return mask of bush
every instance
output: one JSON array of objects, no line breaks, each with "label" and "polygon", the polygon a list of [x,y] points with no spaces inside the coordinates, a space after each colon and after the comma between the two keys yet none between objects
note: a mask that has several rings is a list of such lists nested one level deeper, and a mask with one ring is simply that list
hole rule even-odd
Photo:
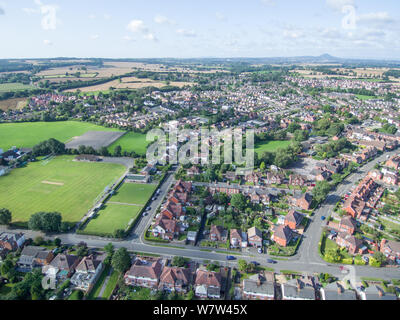
[{"label": "bush", "polygon": [[344,258],[342,261],[343,264],[347,264],[352,265],[353,263],[353,258]]}]

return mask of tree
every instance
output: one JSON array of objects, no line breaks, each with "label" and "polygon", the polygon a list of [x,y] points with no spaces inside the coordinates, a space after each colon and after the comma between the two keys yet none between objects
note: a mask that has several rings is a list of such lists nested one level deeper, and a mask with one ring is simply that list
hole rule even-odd
[{"label": "tree", "polygon": [[314,198],[317,203],[321,203],[326,198],[329,193],[331,189],[331,188],[330,184],[326,181],[318,181],[312,192]]},{"label": "tree", "polygon": [[121,156],[122,149],[120,145],[117,145],[114,149],[114,156],[119,157]]},{"label": "tree", "polygon": [[0,224],[5,225],[9,225],[11,223],[12,219],[12,214],[8,209],[2,208],[4,209],[0,209]]},{"label": "tree", "polygon": [[376,252],[373,254],[373,258],[381,265],[385,263],[386,261],[387,260],[385,255],[381,252]]},{"label": "tree", "polygon": [[2,277],[8,278],[9,274],[9,272],[15,268],[15,265],[11,259],[6,259],[1,265],[0,269]]},{"label": "tree", "polygon": [[107,244],[104,248],[104,249],[109,256],[112,256],[114,252],[114,246],[111,242]]},{"label": "tree", "polygon": [[266,166],[265,162],[261,162],[260,166],[260,170],[263,171],[265,171],[266,167]]},{"label": "tree", "polygon": [[241,259],[239,260],[238,261],[238,266],[239,270],[243,272],[247,270],[248,268],[247,262],[245,260]]},{"label": "tree", "polygon": [[172,261],[172,265],[178,267],[184,267],[186,265],[187,261],[188,260],[184,258],[179,256],[175,256]]},{"label": "tree", "polygon": [[36,231],[51,232],[60,232],[61,228],[62,218],[61,214],[56,212],[39,212],[34,214],[29,218],[28,225],[29,229]]},{"label": "tree", "polygon": [[231,198],[231,205],[237,209],[243,211],[246,206],[246,199],[244,195],[242,194],[233,194]]},{"label": "tree", "polygon": [[126,248],[119,248],[114,254],[112,258],[112,262],[111,263],[113,268],[118,271],[118,272],[123,273],[130,267],[131,263],[131,258]]}]

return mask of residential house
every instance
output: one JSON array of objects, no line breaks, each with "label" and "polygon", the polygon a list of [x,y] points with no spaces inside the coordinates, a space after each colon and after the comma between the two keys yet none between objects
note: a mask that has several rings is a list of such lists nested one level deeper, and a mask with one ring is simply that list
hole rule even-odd
[{"label": "residential house", "polygon": [[14,251],[20,248],[21,248],[25,241],[25,237],[23,233],[3,232],[1,233],[0,234],[0,248],[2,248],[10,251]]},{"label": "residential house", "polygon": [[170,219],[164,219],[162,215],[156,221],[152,229],[153,236],[162,238],[163,239],[173,241],[174,237],[179,235],[179,228],[177,224],[177,221]]},{"label": "residential house", "polygon": [[357,300],[357,296],[355,291],[351,290],[344,289],[342,285],[337,282],[334,282],[329,284],[323,288],[320,289],[321,296],[321,300]]},{"label": "residential house", "polygon": [[400,264],[400,242],[398,242],[390,240],[383,239],[381,242],[380,247],[380,252],[384,253],[387,258]]},{"label": "residential house", "polygon": [[273,231],[273,235],[271,239],[280,245],[284,247],[286,247],[290,242],[293,238],[293,233],[291,229],[287,226],[281,225],[277,226],[274,226]]},{"label": "residential house", "polygon": [[173,291],[180,292],[187,292],[189,288],[191,281],[192,276],[189,269],[176,267],[164,267],[160,277],[159,286],[159,290],[167,291],[169,292]]},{"label": "residential house", "polygon": [[75,274],[71,277],[71,282],[77,289],[82,290],[88,293],[93,287],[100,275],[104,268],[103,261],[106,256],[97,256],[91,255],[83,258],[80,262],[75,269]]},{"label": "residential house", "polygon": [[46,265],[50,263],[54,257],[52,251],[42,247],[34,246],[26,246],[22,251],[19,259],[17,263],[18,268],[22,271],[29,272],[35,268],[41,268]]},{"label": "residential house", "polygon": [[253,228],[248,229],[247,233],[248,237],[248,242],[250,246],[257,247],[262,247],[263,242],[262,231],[260,230],[256,227],[251,227]]},{"label": "residential house", "polygon": [[392,293],[386,292],[380,286],[376,285],[371,285],[366,288],[365,288],[363,292],[359,293],[362,300],[381,300],[383,301],[398,300],[396,294]]},{"label": "residential house", "polygon": [[75,271],[75,269],[81,260],[78,256],[65,254],[58,254],[49,264],[42,267],[42,273],[46,274],[48,277],[62,281],[67,278],[71,277],[71,276]]},{"label": "residential house", "polygon": [[312,196],[308,193],[303,193],[301,197],[296,200],[296,206],[304,210],[309,210],[311,206],[312,200]]},{"label": "residential house", "polygon": [[282,300],[316,300],[316,293],[313,281],[308,279],[291,279],[287,283],[281,284]]},{"label": "residential house", "polygon": [[230,232],[230,243],[232,248],[240,248],[242,244],[242,237],[240,232],[236,229],[231,229]]},{"label": "residential house", "polygon": [[286,215],[284,225],[289,227],[290,229],[295,230],[299,228],[304,218],[304,216],[300,213],[294,210],[290,210],[288,214]]},{"label": "residential house", "polygon": [[357,228],[357,222],[350,216],[345,216],[347,217],[343,217],[339,223],[338,230],[340,232],[349,233],[347,234],[353,235],[355,232]]},{"label": "residential house", "polygon": [[221,226],[211,225],[210,232],[210,240],[213,241],[226,241],[226,230]]},{"label": "residential house", "polygon": [[147,258],[136,258],[130,269],[125,273],[124,279],[126,285],[144,287],[148,288],[157,289],[159,285],[159,280],[162,273],[163,265],[161,259],[154,259],[145,257]]},{"label": "residential house", "polygon": [[195,295],[200,298],[207,298],[220,299],[221,297],[222,277],[220,272],[214,272],[198,269],[196,273],[195,282]]},{"label": "residential house", "polygon": [[347,233],[341,232],[339,232],[336,238],[336,242],[338,246],[346,248],[349,252],[351,254],[362,254],[366,248],[364,250],[363,241]]},{"label": "residential house", "polygon": [[275,286],[274,281],[268,281],[265,277],[260,274],[257,274],[243,280],[243,298],[249,300],[274,300],[276,296],[275,291]]}]

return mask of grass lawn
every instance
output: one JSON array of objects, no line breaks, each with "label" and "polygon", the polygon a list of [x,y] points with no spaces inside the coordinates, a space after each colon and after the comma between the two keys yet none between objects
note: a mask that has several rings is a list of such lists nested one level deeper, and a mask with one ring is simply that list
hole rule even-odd
[{"label": "grass lawn", "polygon": [[113,204],[106,204],[104,209],[100,210],[97,217],[93,218],[86,227],[83,232],[90,234],[113,235],[114,232],[119,229],[125,230],[131,220],[136,218],[140,212],[143,206],[136,206]]},{"label": "grass lawn", "polygon": [[102,298],[109,299],[117,284],[119,276],[119,274],[117,271],[113,270],[113,271],[106,286],[105,290],[102,296]]},{"label": "grass lawn", "polygon": [[258,155],[262,155],[262,153],[267,152],[274,152],[278,150],[280,148],[284,148],[288,147],[291,143],[291,141],[269,141],[269,142],[257,144],[255,150],[258,154]]},{"label": "grass lawn", "polygon": [[373,96],[361,95],[356,95],[357,98],[361,100],[366,100],[377,99],[381,99],[382,97]]},{"label": "grass lawn", "polygon": [[35,89],[35,87],[30,85],[26,85],[21,83],[2,83],[4,84],[0,84],[0,92],[9,92],[18,91]]},{"label": "grass lawn", "polygon": [[145,205],[148,200],[153,193],[157,185],[149,184],[142,184],[128,183],[124,183],[113,196],[109,201],[113,202],[128,203],[130,204]]},{"label": "grass lawn", "polygon": [[0,124],[0,148],[7,151],[10,147],[15,146],[22,148],[30,148],[39,143],[50,138],[54,138],[65,143],[74,137],[79,136],[89,131],[121,131],[113,128],[107,128],[90,123],[74,121],[64,121],[60,122],[40,122],[18,123],[10,123]]},{"label": "grass lawn", "polygon": [[131,152],[133,151],[140,155],[144,155],[146,154],[147,146],[151,143],[146,141],[146,135],[144,134],[133,132],[129,132],[116,141],[108,148],[111,153],[113,153],[116,146],[121,146],[123,153],[124,151]]},{"label": "grass lawn", "polygon": [[63,220],[69,222],[77,222],[94,205],[94,201],[104,189],[122,175],[125,171],[125,167],[119,164],[107,163],[95,163],[73,162],[74,156],[61,156],[48,161],[40,161],[33,163],[29,163],[27,167],[12,170],[8,175],[0,177],[0,202],[1,206],[7,208],[12,212],[13,222],[25,222],[29,220],[30,216],[34,213],[42,211],[49,212],[59,212],[63,215]]},{"label": "grass lawn", "polygon": [[106,266],[92,289],[87,297],[88,300],[95,300],[100,299],[102,298],[98,298],[104,282],[108,275],[110,271],[111,266]]},{"label": "grass lawn", "polygon": [[79,292],[81,291],[77,290],[74,290],[76,291],[73,291],[71,295],[68,298],[68,300],[74,300],[72,301],[81,300],[80,298],[79,300]]},{"label": "grass lawn", "polygon": [[8,283],[6,284],[5,284],[1,287],[0,288],[0,295],[6,295],[11,292],[11,290],[15,285],[16,284]]}]

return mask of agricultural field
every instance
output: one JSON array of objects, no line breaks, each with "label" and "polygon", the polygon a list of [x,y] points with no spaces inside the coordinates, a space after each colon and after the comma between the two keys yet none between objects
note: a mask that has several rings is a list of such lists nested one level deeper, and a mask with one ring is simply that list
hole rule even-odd
[{"label": "agricultural field", "polygon": [[143,207],[154,192],[156,185],[150,185],[125,183],[109,200],[105,205],[103,209],[99,211],[97,216],[90,221],[84,230],[84,233],[90,234],[107,235],[112,235],[117,230],[125,230],[131,221],[136,219],[140,213]]},{"label": "agricultural field", "polygon": [[[141,79],[133,77],[125,77],[120,80],[113,80],[102,84],[91,86],[79,88],[80,92],[88,92],[109,90],[110,88],[121,89],[138,89],[152,86],[153,87],[161,88],[167,86],[166,82],[152,80],[150,79]],[[177,82],[171,81],[168,85],[172,86],[180,87],[189,86],[193,84],[189,82]],[[65,92],[76,92],[78,89],[70,89]]]},{"label": "agricultural field", "polygon": [[94,204],[94,200],[102,193],[105,188],[116,181],[125,172],[126,168],[122,165],[111,163],[97,163],[75,162],[73,156],[60,156],[55,158],[29,163],[26,167],[12,170],[8,175],[0,177],[0,200],[1,206],[10,209],[13,215],[13,222],[25,222],[29,220],[30,216],[34,213],[42,211],[49,212],[59,212],[63,215],[63,220],[69,222],[78,222],[88,211]]},{"label": "agricultural field", "polygon": [[116,129],[108,128],[84,122],[72,121],[65,121],[61,122],[42,122],[20,123],[10,123],[0,124],[0,148],[7,151],[10,147],[15,146],[22,148],[30,148],[42,141],[53,138],[65,143],[77,136],[79,136],[89,131],[121,131]]},{"label": "agricultural field", "polygon": [[278,150],[280,148],[284,148],[288,147],[291,143],[291,141],[269,141],[269,142],[261,144],[256,145],[255,152],[257,152],[258,155],[262,155],[263,152],[274,152]]},{"label": "agricultural field", "polygon": [[21,109],[25,107],[26,106],[28,102],[26,98],[12,98],[14,99],[1,100],[0,103],[0,110],[6,111],[9,110]]},{"label": "agricultural field", "polygon": [[10,92],[28,90],[35,89],[35,87],[30,85],[25,85],[21,83],[2,83],[4,84],[0,84],[0,93],[5,92]]},{"label": "agricultural field", "polygon": [[136,153],[140,155],[144,155],[146,154],[147,146],[151,143],[146,141],[146,135],[144,134],[133,132],[128,132],[123,136],[112,144],[110,145],[108,149],[110,153],[113,153],[116,146],[121,146],[122,150],[123,153],[125,151],[130,152],[135,151]]}]

